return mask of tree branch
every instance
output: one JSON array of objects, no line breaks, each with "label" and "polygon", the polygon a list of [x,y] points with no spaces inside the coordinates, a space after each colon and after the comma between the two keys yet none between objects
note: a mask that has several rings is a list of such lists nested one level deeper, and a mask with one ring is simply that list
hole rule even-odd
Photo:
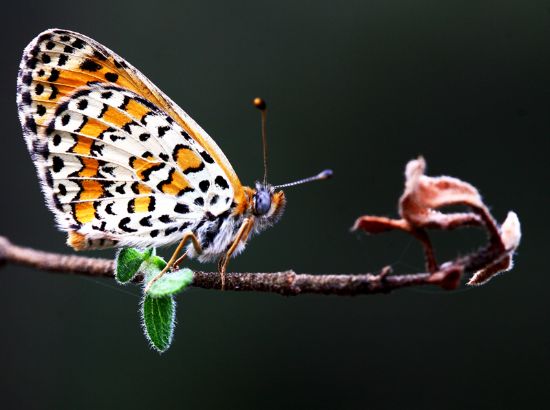
[{"label": "tree branch", "polygon": [[[494,259],[494,255],[486,250],[482,251],[448,265],[434,274],[422,273],[403,275],[389,275],[391,268],[386,268],[377,274],[338,275],[334,274],[325,275],[297,274],[290,270],[276,273],[229,273],[226,277],[225,290],[270,292],[285,295],[296,295],[305,293],[343,295],[350,295],[384,293],[406,287],[428,285],[442,285],[445,281],[461,275],[464,266],[470,272]],[[113,277],[115,264],[112,260],[60,254],[41,251],[12,244],[6,237],[0,237],[0,264],[10,263],[56,273],[73,274],[97,277]],[[220,273],[196,271],[194,275],[193,286],[206,289],[221,289]],[[440,276],[439,280],[434,280],[435,275]]]}]

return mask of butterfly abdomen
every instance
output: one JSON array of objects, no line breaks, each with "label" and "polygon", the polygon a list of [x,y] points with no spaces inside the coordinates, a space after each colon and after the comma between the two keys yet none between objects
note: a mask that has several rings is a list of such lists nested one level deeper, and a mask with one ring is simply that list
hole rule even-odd
[{"label": "butterfly abdomen", "polygon": [[[197,254],[192,246],[188,246],[188,255],[193,258],[197,258],[200,262],[209,262],[218,259],[224,255],[235,239],[238,230],[242,224],[245,215],[227,211],[218,216],[207,215],[201,220],[193,230],[200,243],[202,250],[202,254]],[[236,250],[235,255],[239,253],[244,249],[246,241],[242,241]]]}]

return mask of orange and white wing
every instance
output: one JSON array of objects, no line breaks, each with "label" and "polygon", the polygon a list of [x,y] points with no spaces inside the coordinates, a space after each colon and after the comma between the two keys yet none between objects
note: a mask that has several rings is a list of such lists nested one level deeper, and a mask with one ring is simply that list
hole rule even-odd
[{"label": "orange and white wing", "polygon": [[69,232],[69,244],[78,249],[118,246],[157,246],[176,242],[185,232],[194,230],[205,218],[219,216],[244,201],[245,195],[239,180],[227,159],[212,139],[181,109],[136,69],[116,54],[88,37],[70,31],[54,29],[41,33],[25,49],[19,70],[17,103],[27,145],[35,162],[47,202],[62,230]]}]

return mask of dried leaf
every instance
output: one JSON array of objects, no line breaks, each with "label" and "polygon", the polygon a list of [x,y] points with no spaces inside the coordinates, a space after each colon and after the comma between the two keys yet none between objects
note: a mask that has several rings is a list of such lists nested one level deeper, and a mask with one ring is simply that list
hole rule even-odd
[{"label": "dried leaf", "polygon": [[353,227],[352,226],[352,231],[360,229],[372,234],[375,234],[396,229],[400,230],[409,231],[409,226],[407,222],[403,220],[390,219],[385,217],[368,216],[364,216],[357,219]]},{"label": "dried leaf", "polygon": [[501,232],[500,237],[504,246],[506,250],[510,251],[514,251],[519,245],[521,238],[521,227],[519,219],[516,213],[512,211],[510,211],[507,216],[507,217],[501,226]]},{"label": "dried leaf", "polygon": [[513,267],[513,254],[519,245],[521,238],[521,228],[519,220],[517,216],[514,212],[510,211],[500,229],[500,239],[504,248],[507,252],[502,258],[497,260],[474,274],[469,281],[467,285],[481,285],[486,283],[495,276],[509,270]]},{"label": "dried leaf", "polygon": [[[483,202],[478,190],[470,184],[459,179],[447,176],[431,177],[425,175],[426,164],[424,158],[420,157],[407,163],[405,174],[406,179],[404,192],[399,201],[399,213],[403,219],[395,219],[373,216],[363,216],[357,219],[352,230],[360,229],[373,234],[394,230],[402,230],[412,235],[421,242],[424,249],[427,270],[433,273],[427,281],[447,289],[454,289],[459,286],[463,271],[473,269],[468,266],[481,266],[476,260],[481,254],[469,255],[470,262],[475,261],[470,265],[466,262],[469,258],[461,258],[439,267],[426,228],[447,230],[467,226],[484,226],[489,236],[489,245],[482,251],[492,256],[490,262],[483,268],[477,271],[469,281],[469,285],[479,285],[485,283],[499,273],[511,269],[513,262],[512,256],[521,239],[520,221],[514,212],[510,212],[500,228]],[[438,209],[454,205],[464,205],[470,208],[472,212],[443,213]]]},{"label": "dried leaf", "polygon": [[426,164],[424,158],[420,157],[416,160],[412,160],[407,164],[405,173],[406,179],[404,193],[400,199],[399,208],[399,214],[413,226],[419,228],[427,228],[451,229],[466,225],[482,225],[482,220],[477,214],[469,212],[465,213],[455,213],[445,214],[436,209],[446,206],[459,205],[466,205],[477,208],[485,207],[477,190],[471,185],[457,178],[445,176],[431,177],[424,175]]}]

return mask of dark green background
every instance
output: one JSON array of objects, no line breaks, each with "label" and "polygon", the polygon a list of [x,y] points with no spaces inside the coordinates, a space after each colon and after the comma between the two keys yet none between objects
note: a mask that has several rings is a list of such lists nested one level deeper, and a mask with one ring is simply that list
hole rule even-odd
[{"label": "dark green background", "polygon": [[[336,172],[333,180],[287,190],[288,210],[280,223],[251,242],[246,252],[229,264],[232,271],[273,271],[289,268],[310,273],[367,272],[391,263],[400,273],[423,270],[418,245],[400,233],[370,238],[348,232],[356,216],[369,213],[395,216],[405,162],[421,153],[427,159],[429,173],[454,175],[477,185],[500,222],[511,208],[519,214],[524,233],[515,268],[484,287],[448,293],[430,288],[403,290],[387,296],[340,297],[226,293],[193,289],[178,297],[178,323],[173,347],[161,356],[149,350],[139,327],[137,289],[116,287],[113,281],[49,274],[11,265],[1,270],[0,407],[21,409],[202,408],[538,408],[548,388],[550,351],[547,253],[548,245],[548,142],[550,127],[550,5],[547,1],[248,1],[136,2],[17,1],[4,8],[0,97],[3,124],[0,169],[0,233],[17,243],[71,254],[44,204],[18,122],[15,99],[16,71],[23,48],[41,30],[52,27],[71,29],[91,36],[128,59],[193,116],[221,146],[244,183],[250,184],[262,174],[259,116],[249,103],[258,94],[269,102],[270,182],[281,183],[331,167]],[[470,230],[436,235],[440,258],[468,251],[482,242],[483,234]]]}]

